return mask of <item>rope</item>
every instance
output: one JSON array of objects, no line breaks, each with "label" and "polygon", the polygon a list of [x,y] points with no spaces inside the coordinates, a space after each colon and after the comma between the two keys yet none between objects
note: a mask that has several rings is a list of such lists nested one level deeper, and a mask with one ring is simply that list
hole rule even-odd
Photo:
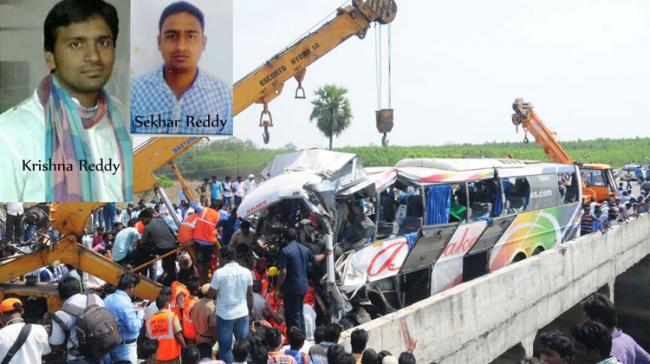
[{"label": "rope", "polygon": [[392,23],[388,23],[388,48],[387,52],[388,62],[388,108],[391,108],[391,99],[392,97],[391,92],[392,88],[391,83],[391,69],[392,47]]},{"label": "rope", "polygon": [[381,30],[375,22],[374,26],[375,36],[375,50],[376,72],[376,81],[377,103],[377,109],[381,109],[381,91],[382,87],[381,82]]}]

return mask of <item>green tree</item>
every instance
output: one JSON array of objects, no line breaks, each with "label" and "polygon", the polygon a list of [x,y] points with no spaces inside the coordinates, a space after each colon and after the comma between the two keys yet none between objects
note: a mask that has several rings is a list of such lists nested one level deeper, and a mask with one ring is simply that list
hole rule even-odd
[{"label": "green tree", "polygon": [[316,90],[315,94],[317,98],[311,101],[314,107],[310,116],[310,121],[316,120],[318,129],[329,139],[329,149],[332,150],[333,137],[338,136],[351,124],[352,116],[350,103],[346,96],[347,92],[347,88],[339,87],[332,85],[326,85]]}]

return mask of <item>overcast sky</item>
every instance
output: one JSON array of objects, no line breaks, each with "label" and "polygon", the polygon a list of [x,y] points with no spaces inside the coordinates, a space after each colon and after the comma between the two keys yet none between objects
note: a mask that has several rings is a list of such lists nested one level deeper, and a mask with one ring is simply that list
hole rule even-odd
[{"label": "overcast sky", "polygon": [[[392,145],[439,145],[449,143],[476,143],[488,141],[520,141],[524,136],[516,135],[510,120],[513,99],[520,96],[533,103],[537,113],[557,134],[560,140],[591,139],[601,137],[621,137],[650,136],[650,121],[646,109],[650,99],[650,0],[620,0],[452,1],[398,0],[397,16],[392,25],[392,106],[395,110],[395,126],[389,137]],[[293,100],[296,81],[287,81],[283,93],[270,104],[275,127],[271,128],[271,148],[293,143],[300,147],[326,147],[327,140],[308,119],[314,90],[327,82],[348,88],[354,118],[351,126],[334,142],[334,146],[380,144],[380,135],[375,128],[374,111],[377,107],[375,68],[374,31],[370,30],[365,39],[351,38],[309,67],[304,83],[308,100]],[[274,1],[236,0],[234,6],[234,81],[238,80],[300,36],[342,3],[330,0],[278,0]],[[262,105],[253,105],[235,118],[235,136],[263,145],[258,120]]]}]

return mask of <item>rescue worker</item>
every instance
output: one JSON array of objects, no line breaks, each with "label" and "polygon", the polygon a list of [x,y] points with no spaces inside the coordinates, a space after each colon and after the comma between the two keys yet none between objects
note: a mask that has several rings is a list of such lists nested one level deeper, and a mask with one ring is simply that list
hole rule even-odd
[{"label": "rescue worker", "polygon": [[198,300],[200,286],[200,282],[198,277],[194,277],[189,281],[187,286],[189,294],[185,299],[183,303],[182,316],[182,320],[183,334],[188,343],[194,343],[196,339],[196,329],[194,324],[190,313],[195,304]]},{"label": "rescue worker", "polygon": [[182,328],[179,319],[174,312],[169,309],[169,296],[160,295],[156,300],[157,312],[146,320],[146,324],[147,336],[158,341],[158,349],[156,353],[156,363],[166,363],[181,364],[181,350],[186,348],[186,344],[182,334]]},{"label": "rescue worker", "polygon": [[175,313],[179,320],[183,321],[183,310],[185,301],[190,295],[189,291],[186,286],[178,281],[174,281],[171,285],[172,295],[169,303],[171,311]]},{"label": "rescue worker", "polygon": [[223,205],[222,200],[212,200],[210,207],[205,207],[198,213],[199,215],[194,222],[196,222],[193,234],[193,238],[196,243],[195,245],[197,266],[201,282],[206,282],[208,279],[209,268],[211,259],[218,253],[219,245],[217,238],[217,232],[216,227],[219,220],[219,215],[218,211]]}]

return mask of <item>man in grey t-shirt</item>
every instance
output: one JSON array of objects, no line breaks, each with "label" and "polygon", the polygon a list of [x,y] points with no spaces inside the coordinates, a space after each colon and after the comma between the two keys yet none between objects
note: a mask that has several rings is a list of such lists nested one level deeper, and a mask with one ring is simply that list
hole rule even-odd
[{"label": "man in grey t-shirt", "polygon": [[[145,226],[142,236],[142,246],[152,248],[153,254],[162,255],[176,248],[177,244],[176,237],[171,229],[162,217],[154,217],[154,210],[147,208],[140,212],[139,217]],[[175,264],[176,258],[176,253],[172,253],[161,260],[164,272],[161,284],[168,286],[176,279],[176,268]]]}]

